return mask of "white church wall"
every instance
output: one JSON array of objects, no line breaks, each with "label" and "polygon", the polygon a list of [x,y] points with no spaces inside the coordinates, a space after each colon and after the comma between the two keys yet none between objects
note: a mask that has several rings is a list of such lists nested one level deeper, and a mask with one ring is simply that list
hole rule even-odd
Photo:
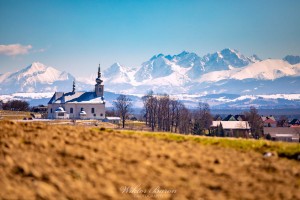
[{"label": "white church wall", "polygon": [[[80,117],[79,113],[81,112],[81,107],[86,113],[86,119],[104,119],[105,117],[105,104],[95,103],[67,103],[65,104],[49,104],[48,107],[48,118],[51,119],[56,119],[58,118],[56,114],[55,115],[55,110],[59,107],[63,107],[66,112],[69,119],[80,119]],[[71,113],[71,108],[73,108],[73,113]],[[92,113],[92,108],[94,108],[94,113]],[[52,113],[51,111],[52,108]],[[64,119],[66,118],[65,116]]]},{"label": "white church wall", "polygon": [[[79,119],[80,117],[79,112],[80,114],[82,107],[86,114],[87,114],[86,117],[88,119],[104,119],[105,117],[105,104],[99,103],[68,103],[63,106],[65,106],[65,110],[69,113],[70,119]],[[73,108],[73,113],[69,112],[71,111],[71,108]],[[94,113],[92,113],[92,108],[94,108]]]}]

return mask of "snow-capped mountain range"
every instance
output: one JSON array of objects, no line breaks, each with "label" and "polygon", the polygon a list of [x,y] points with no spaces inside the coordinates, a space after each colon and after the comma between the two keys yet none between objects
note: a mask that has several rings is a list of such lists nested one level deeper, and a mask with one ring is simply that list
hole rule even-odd
[{"label": "snow-capped mountain range", "polygon": [[[106,90],[115,93],[133,94],[141,97],[151,89],[156,93],[165,93],[179,97],[182,94],[197,97],[203,96],[227,94],[244,95],[287,94],[300,94],[300,56],[287,56],[282,59],[270,59],[262,60],[256,55],[248,57],[233,49],[226,48],[220,51],[200,57],[195,53],[184,51],[176,55],[167,55],[159,54],[154,56],[147,61],[136,67],[124,66],[118,63],[113,64],[102,73]],[[72,83],[75,78],[69,73],[60,71],[52,67],[48,67],[41,63],[36,62],[17,72],[0,74],[0,94],[10,94],[20,92],[40,92],[71,91],[72,87]],[[76,90],[92,90],[94,85],[95,75],[92,75],[89,79],[83,78],[76,78]],[[234,97],[239,101],[239,97]]]},{"label": "snow-capped mountain range", "polygon": [[10,72],[0,75],[0,94],[7,94],[17,92],[52,92],[59,89],[68,89],[64,87],[66,84],[71,85],[74,78],[72,75],[66,72],[62,72],[52,67],[47,67],[41,63],[35,62],[25,68],[13,73]]},{"label": "snow-capped mountain range", "polygon": [[[226,93],[232,93],[236,94],[245,93],[247,94],[276,93],[283,91],[289,93],[300,92],[300,88],[296,87],[300,80],[300,64],[296,56],[288,56],[284,59],[273,59],[261,60],[255,55],[248,57],[244,56],[236,50],[228,49],[223,50],[212,54],[205,55],[201,58],[197,54],[184,51],[177,55],[167,55],[159,54],[154,56],[149,60],[141,64],[141,66],[134,68],[123,66],[118,63],[114,64],[103,73],[107,87],[112,91],[122,93],[144,94],[151,89],[157,93],[180,94],[178,93],[197,94]],[[280,88],[276,87],[279,83]],[[284,89],[284,86],[289,87]]]}]

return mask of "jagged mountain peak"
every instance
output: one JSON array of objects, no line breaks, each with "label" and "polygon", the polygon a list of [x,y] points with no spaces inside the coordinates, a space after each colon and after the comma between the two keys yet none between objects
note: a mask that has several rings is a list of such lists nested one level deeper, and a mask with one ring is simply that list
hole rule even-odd
[{"label": "jagged mountain peak", "polygon": [[38,72],[45,71],[48,67],[43,64],[39,62],[34,62],[22,70],[21,71],[21,72],[34,73]]},{"label": "jagged mountain peak", "polygon": [[152,61],[156,59],[161,57],[165,57],[164,54],[160,53],[156,55],[155,55],[149,59]]},{"label": "jagged mountain peak", "polygon": [[127,70],[127,68],[126,67],[121,65],[120,63],[116,62],[104,71],[104,76],[106,77],[110,77],[123,72]]},{"label": "jagged mountain peak", "polygon": [[118,67],[121,67],[121,64],[119,62],[115,62],[115,63],[110,66]]},{"label": "jagged mountain peak", "polygon": [[176,56],[181,57],[186,55],[190,53],[189,52],[184,50]]},{"label": "jagged mountain peak", "polygon": [[0,93],[23,92],[43,92],[56,91],[59,87],[63,87],[70,88],[66,86],[71,84],[71,83],[75,78],[69,73],[60,71],[52,67],[48,67],[40,62],[34,62],[23,69],[13,73],[10,73],[8,77],[5,74],[0,77],[2,79],[0,87]]},{"label": "jagged mountain peak", "polygon": [[227,48],[225,48],[219,52],[222,54],[235,53],[235,54],[239,53],[239,51],[235,49]]},{"label": "jagged mountain peak", "polygon": [[237,50],[229,48],[225,48],[224,50],[218,51],[214,53],[205,55],[202,60],[205,64],[205,71],[207,72],[221,70],[227,70],[233,67],[243,67],[248,65],[255,62],[254,61],[254,60],[249,57],[247,57],[242,54]]}]

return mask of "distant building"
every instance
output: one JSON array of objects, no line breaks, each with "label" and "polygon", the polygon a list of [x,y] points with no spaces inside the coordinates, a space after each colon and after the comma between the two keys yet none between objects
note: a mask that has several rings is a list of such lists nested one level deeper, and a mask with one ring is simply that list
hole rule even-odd
[{"label": "distant building", "polygon": [[234,116],[230,114],[231,115],[226,116],[223,120],[224,121],[237,121],[235,117]]},{"label": "distant building", "polygon": [[272,116],[266,116],[268,117],[261,116],[261,118],[264,124],[264,127],[276,127],[277,125],[277,123],[274,117],[275,116],[270,115]]},{"label": "distant building", "polygon": [[299,142],[300,127],[278,127],[274,128],[270,127],[264,127],[264,134],[267,135],[269,134],[271,136],[271,140],[276,141],[297,142]]},{"label": "distant building", "polygon": [[120,124],[121,118],[119,117],[107,117],[102,121],[111,123],[116,124]]},{"label": "distant building", "polygon": [[230,137],[240,137],[249,138],[251,135],[250,130],[250,126],[248,122],[249,121],[213,121],[211,126],[212,128],[216,128],[222,124],[222,126],[224,130],[225,136]]},{"label": "distant building", "polygon": [[73,82],[73,91],[65,93],[63,92],[55,92],[48,104],[48,118],[51,119],[105,119],[105,102],[103,94],[104,94],[104,87],[103,82],[101,79],[100,65],[99,64],[98,72],[98,76],[96,80],[95,88],[93,92],[75,92],[75,82]]},{"label": "distant building", "polygon": [[217,115],[213,118],[215,122],[216,121],[221,121],[222,119],[223,118],[219,115]]},{"label": "distant building", "polygon": [[33,106],[31,110],[33,112],[42,113],[46,113],[48,109],[48,107],[43,105],[38,105],[40,106]]},{"label": "distant building", "polygon": [[246,119],[245,115],[236,115],[234,116],[237,121],[246,121]]},{"label": "distant building", "polygon": [[289,124],[293,126],[300,126],[300,120],[298,119],[294,119],[292,120],[291,120]]},{"label": "distant building", "polygon": [[[245,121],[246,120],[244,115],[231,115],[231,114],[227,116],[222,120],[225,121]],[[218,121],[217,119],[216,121]]]}]

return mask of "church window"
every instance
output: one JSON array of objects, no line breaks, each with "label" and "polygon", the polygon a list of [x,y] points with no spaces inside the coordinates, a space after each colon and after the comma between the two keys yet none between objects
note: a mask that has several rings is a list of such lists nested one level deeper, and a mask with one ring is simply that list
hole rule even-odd
[{"label": "church window", "polygon": [[81,108],[81,112],[82,111],[85,109]]},{"label": "church window", "polygon": [[73,113],[73,108],[70,108],[70,113]]},{"label": "church window", "polygon": [[93,108],[91,108],[91,113],[94,113],[95,111],[95,109]]},{"label": "church window", "polygon": [[103,116],[103,113],[101,113],[100,116]]},{"label": "church window", "polygon": [[52,107],[50,110],[50,113],[52,113]]}]

